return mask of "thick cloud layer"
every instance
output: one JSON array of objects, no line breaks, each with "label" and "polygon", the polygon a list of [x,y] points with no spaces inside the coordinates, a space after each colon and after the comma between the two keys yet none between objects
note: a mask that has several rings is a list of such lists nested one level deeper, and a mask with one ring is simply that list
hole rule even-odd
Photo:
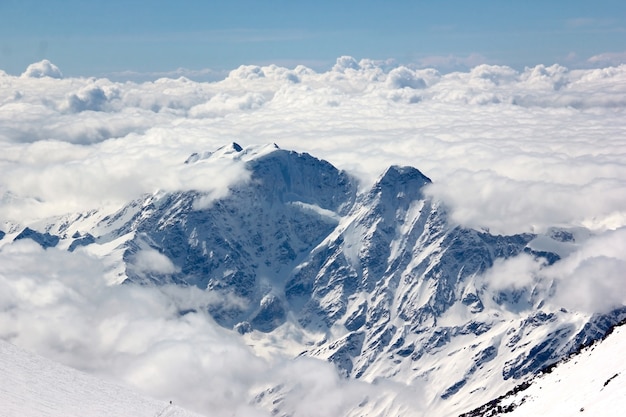
[{"label": "thick cloud layer", "polygon": [[206,203],[225,195],[232,184],[249,179],[243,164],[224,159],[210,164],[197,164],[192,168],[184,163],[195,148],[192,144],[170,140],[165,131],[154,129],[144,135],[130,134],[123,139],[111,139],[88,146],[50,140],[45,140],[24,144],[2,144],[5,156],[0,162],[3,179],[0,183],[4,203],[0,207],[0,217],[15,222],[21,222],[43,217],[86,210],[105,205],[112,206],[123,204],[144,194],[158,191],[197,190],[206,193]]},{"label": "thick cloud layer", "polygon": [[331,364],[318,360],[305,358],[293,361],[274,352],[271,359],[262,359],[246,344],[239,334],[220,328],[205,312],[209,306],[225,302],[222,296],[193,287],[141,287],[130,285],[106,286],[103,266],[100,261],[79,251],[72,253],[55,249],[44,250],[33,241],[23,240],[1,247],[0,252],[0,311],[0,338],[82,370],[119,381],[163,400],[170,400],[211,416],[262,416],[266,414],[250,404],[255,395],[282,385],[293,387],[294,392],[287,396],[285,407],[302,416],[318,416],[339,415],[358,404],[366,395],[375,395],[375,391],[366,384],[341,379]]},{"label": "thick cloud layer", "polygon": [[[55,250],[44,251],[32,241],[24,241],[3,247],[0,253],[3,269],[0,279],[2,298],[1,337],[21,346],[39,351],[47,356],[83,370],[123,380],[163,399],[165,395],[175,395],[178,402],[206,411],[208,404],[218,410],[223,406],[233,409],[229,396],[237,395],[243,398],[254,380],[249,380],[267,365],[257,358],[235,337],[217,326],[202,312],[194,312],[178,317],[179,310],[204,310],[206,306],[219,301],[210,294],[191,288],[164,287],[159,289],[128,286],[105,286],[101,264],[85,255]],[[213,388],[200,394],[199,386]],[[224,384],[226,378],[232,383]]]},{"label": "thick cloud layer", "polygon": [[[2,199],[29,205],[29,216],[37,205],[42,215],[123,200],[146,191],[191,187],[179,164],[193,151],[211,150],[235,140],[244,145],[275,142],[284,148],[306,151],[360,175],[368,184],[390,164],[414,165],[435,181],[430,193],[447,202],[454,219],[462,224],[502,233],[537,231],[556,224],[583,226],[601,230],[623,226],[626,219],[626,141],[624,118],[626,103],[626,65],[592,70],[571,70],[557,65],[531,67],[520,73],[508,67],[480,65],[468,72],[441,74],[435,70],[394,67],[389,63],[341,57],[331,71],[319,73],[302,66],[290,69],[273,66],[241,66],[220,82],[200,83],[184,78],[159,80],[142,84],[114,82],[104,79],[57,79],[58,68],[46,61],[31,65],[22,77],[0,75],[0,170]],[[19,221],[19,212],[4,208],[1,218]],[[235,171],[220,180],[225,186],[242,174]]]}]

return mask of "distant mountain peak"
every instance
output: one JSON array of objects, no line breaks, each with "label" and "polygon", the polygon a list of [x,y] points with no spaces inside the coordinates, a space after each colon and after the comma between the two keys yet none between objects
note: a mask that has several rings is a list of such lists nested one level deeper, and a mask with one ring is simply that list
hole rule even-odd
[{"label": "distant mountain peak", "polygon": [[223,158],[235,160],[249,161],[266,155],[276,151],[281,150],[275,143],[260,145],[252,145],[245,148],[233,141],[231,144],[225,145],[218,148],[214,151],[194,152],[185,160],[184,164],[192,164],[204,160],[216,158]]},{"label": "distant mountain peak", "polygon": [[432,181],[420,171],[416,168],[411,166],[407,166],[391,165],[382,175],[378,181],[379,184],[396,187],[399,186],[416,186],[421,188],[421,186],[432,183]]}]

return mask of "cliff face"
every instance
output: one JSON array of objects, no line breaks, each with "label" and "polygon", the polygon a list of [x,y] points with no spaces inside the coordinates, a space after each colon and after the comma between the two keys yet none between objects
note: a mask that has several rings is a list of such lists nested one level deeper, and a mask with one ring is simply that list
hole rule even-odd
[{"label": "cliff face", "polygon": [[[384,378],[408,385],[428,384],[427,406],[435,410],[444,402],[449,410],[461,412],[503,393],[525,377],[556,361],[582,344],[598,338],[626,315],[622,309],[597,317],[548,307],[544,300],[550,295],[550,285],[531,283],[508,286],[491,286],[483,277],[495,262],[518,256],[530,256],[548,264],[560,261],[558,255],[549,251],[537,252],[528,245],[536,235],[496,236],[450,224],[444,207],[423,192],[431,181],[415,168],[392,166],[366,192],[359,192],[356,180],[328,163],[308,155],[282,150],[273,145],[243,149],[234,143],[213,153],[193,154],[186,163],[192,165],[225,158],[244,164],[251,177],[232,188],[226,197],[211,199],[199,192],[157,193],[130,203],[116,213],[70,216],[37,232],[30,229],[27,237],[73,249],[85,247],[116,260],[117,280],[127,283],[192,285],[222,295],[224,300],[209,312],[220,325],[241,332],[271,334],[287,324],[310,334],[314,342],[301,344],[301,354],[333,362],[343,375],[372,382]],[[566,231],[543,239],[563,240],[573,238]]]}]

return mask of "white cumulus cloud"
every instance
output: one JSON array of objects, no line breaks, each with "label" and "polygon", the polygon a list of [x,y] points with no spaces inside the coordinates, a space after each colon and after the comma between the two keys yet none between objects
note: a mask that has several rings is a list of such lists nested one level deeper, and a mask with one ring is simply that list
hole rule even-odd
[{"label": "white cumulus cloud", "polygon": [[44,77],[57,78],[64,78],[59,68],[48,60],[44,59],[42,61],[29,65],[25,71],[22,75],[22,77],[29,78],[40,78]]}]

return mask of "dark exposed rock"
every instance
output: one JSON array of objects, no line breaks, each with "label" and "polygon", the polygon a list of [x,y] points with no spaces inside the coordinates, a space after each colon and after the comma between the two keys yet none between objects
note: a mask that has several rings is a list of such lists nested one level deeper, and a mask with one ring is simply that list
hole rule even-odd
[{"label": "dark exposed rock", "polygon": [[30,239],[34,241],[39,244],[42,248],[47,249],[45,248],[55,247],[58,243],[60,239],[59,237],[46,232],[47,233],[42,233],[34,230],[27,227],[19,234],[15,237],[14,241],[25,239]]}]

